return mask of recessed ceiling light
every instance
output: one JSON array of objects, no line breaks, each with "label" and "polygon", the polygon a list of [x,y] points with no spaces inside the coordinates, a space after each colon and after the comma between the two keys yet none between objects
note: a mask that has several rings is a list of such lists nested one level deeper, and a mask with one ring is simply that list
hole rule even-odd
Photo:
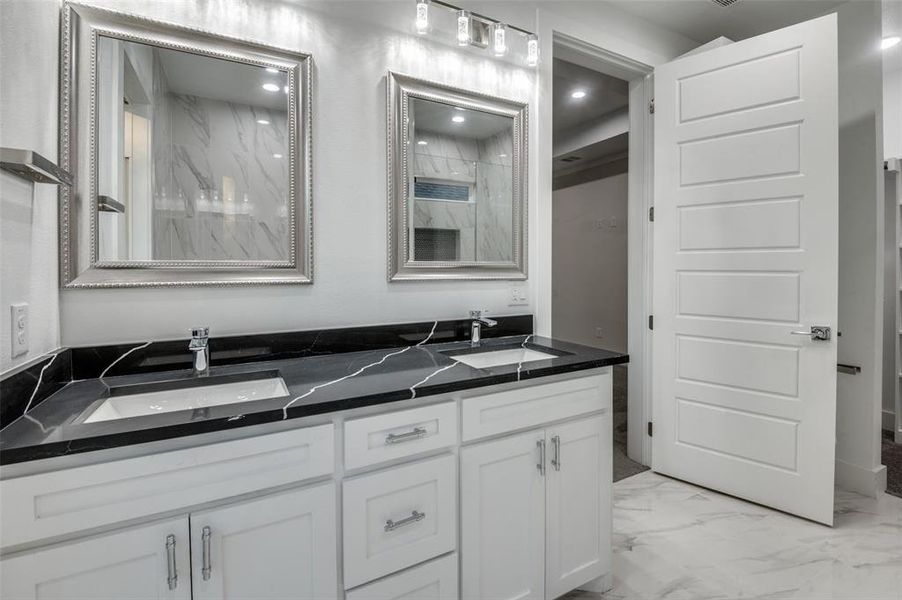
[{"label": "recessed ceiling light", "polygon": [[258,124],[265,125],[269,125],[270,123],[271,122],[265,119],[259,119],[256,121]]},{"label": "recessed ceiling light", "polygon": [[452,117],[452,121],[455,123],[461,123],[465,122],[465,117],[458,115],[456,115]]},{"label": "recessed ceiling light", "polygon": [[420,140],[416,143],[419,145],[424,146],[428,144],[428,142],[424,140]]},{"label": "recessed ceiling light", "polygon": [[900,36],[890,36],[883,39],[881,43],[881,48],[885,50],[899,44],[902,39]]},{"label": "recessed ceiling light", "polygon": [[271,156],[276,159],[280,159],[283,158],[283,155],[278,153],[275,153]]},{"label": "recessed ceiling light", "polygon": [[262,88],[267,91],[272,92],[276,92],[280,90],[280,86],[276,84],[272,83],[267,83],[262,85]]},{"label": "recessed ceiling light", "polygon": [[270,73],[279,73],[279,71],[277,68],[271,67],[267,67],[265,70]]},{"label": "recessed ceiling light", "polygon": [[571,93],[571,97],[575,99],[580,99],[586,96],[587,95],[585,91],[583,90],[576,90]]}]

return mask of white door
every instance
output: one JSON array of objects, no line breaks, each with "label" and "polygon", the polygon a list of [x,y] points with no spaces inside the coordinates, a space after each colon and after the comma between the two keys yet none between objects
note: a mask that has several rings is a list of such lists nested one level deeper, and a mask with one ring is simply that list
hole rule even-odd
[{"label": "white door", "polygon": [[[675,61],[655,70],[654,408],[653,467],[658,472],[832,525],[835,429],[838,254],[837,16],[831,15]],[[831,327],[831,340],[819,341],[794,333],[814,326]]]},{"label": "white door", "polygon": [[250,501],[191,515],[191,529],[194,600],[328,599],[337,597],[337,535],[335,486],[332,482],[315,487],[276,494]]},{"label": "white door", "polygon": [[536,430],[495,441],[462,448],[461,457],[461,598],[495,600],[544,599],[545,503],[545,485],[543,451],[545,435],[543,430]]},{"label": "white door", "polygon": [[0,560],[0,596],[5,600],[191,600],[188,518],[184,517],[112,533]]},{"label": "white door", "polygon": [[606,414],[556,426],[547,430],[548,464],[546,487],[546,598],[556,598],[575,588],[610,572],[611,538],[612,425],[611,414],[609,410]]}]

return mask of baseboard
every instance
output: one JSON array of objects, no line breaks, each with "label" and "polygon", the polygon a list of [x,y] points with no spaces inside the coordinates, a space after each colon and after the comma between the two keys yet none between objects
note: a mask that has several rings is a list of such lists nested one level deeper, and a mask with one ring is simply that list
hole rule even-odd
[{"label": "baseboard", "polygon": [[835,481],[836,485],[846,490],[856,492],[876,498],[886,490],[886,467],[882,465],[872,470],[837,459],[835,463]]},{"label": "baseboard", "polygon": [[891,432],[895,430],[895,416],[894,411],[885,409],[883,409],[882,414],[882,429]]},{"label": "baseboard", "polygon": [[608,573],[585,584],[578,587],[578,590],[600,594],[610,591],[613,587],[613,580],[612,573]]}]

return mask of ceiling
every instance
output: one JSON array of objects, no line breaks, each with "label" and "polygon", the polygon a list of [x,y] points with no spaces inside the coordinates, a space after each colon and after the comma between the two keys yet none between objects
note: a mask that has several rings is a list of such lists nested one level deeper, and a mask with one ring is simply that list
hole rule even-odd
[{"label": "ceiling", "polygon": [[728,7],[722,7],[709,0],[610,0],[610,4],[624,11],[685,36],[700,43],[705,43],[723,35],[736,41],[820,16],[841,5],[845,1],[827,0],[741,0]]},{"label": "ceiling", "polygon": [[[462,109],[447,104],[415,98],[413,102],[413,113],[417,130],[445,135],[479,140],[487,138],[512,128],[513,124],[512,118],[500,115],[473,110]],[[458,123],[453,121],[453,117],[463,117],[465,121]]]},{"label": "ceiling", "polygon": [[[628,106],[628,83],[605,74],[571,63],[558,59],[553,59],[553,134],[559,134]],[[571,98],[571,93],[577,89],[585,91],[587,95],[580,99]]]},{"label": "ceiling", "polygon": [[287,73],[268,73],[264,68],[246,64],[162,48],[155,48],[155,54],[160,60],[171,93],[196,96],[281,111],[287,111],[287,95],[282,91],[272,92],[262,89],[263,83],[275,83],[282,89],[287,83]]}]

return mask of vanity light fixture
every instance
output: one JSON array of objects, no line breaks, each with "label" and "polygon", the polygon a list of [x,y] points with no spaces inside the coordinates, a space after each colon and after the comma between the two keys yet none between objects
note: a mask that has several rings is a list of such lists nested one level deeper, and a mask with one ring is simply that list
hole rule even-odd
[{"label": "vanity light fixture", "polygon": [[458,11],[457,24],[457,40],[459,46],[468,46],[471,40],[470,31],[470,15],[468,11],[464,10]]},{"label": "vanity light fixture", "polygon": [[452,117],[452,121],[459,124],[465,122],[466,118],[460,115],[456,115]]},{"label": "vanity light fixture", "polygon": [[498,57],[504,56],[507,52],[507,44],[506,39],[507,27],[502,23],[494,23],[492,27],[492,44],[494,55]]},{"label": "vanity light fixture", "polygon": [[576,90],[571,93],[571,97],[575,99],[580,99],[584,98],[587,94],[584,90]]},{"label": "vanity light fixture", "polygon": [[511,42],[521,37],[526,39],[526,55],[524,61],[527,66],[535,68],[539,63],[539,48],[537,34],[512,25],[508,25],[490,17],[463,9],[444,0],[416,0],[415,30],[418,35],[428,34],[431,28],[429,18],[430,8],[434,6],[452,11],[456,14],[456,40],[458,45],[463,47],[468,45],[492,50],[495,56],[503,57],[512,49]]},{"label": "vanity light fixture", "polygon": [[421,35],[428,33],[429,29],[429,19],[428,17],[430,0],[417,0],[416,5],[416,32]]},{"label": "vanity light fixture", "polygon": [[901,42],[902,40],[900,36],[890,36],[882,39],[881,45],[881,49],[885,50],[895,46]]},{"label": "vanity light fixture", "polygon": [[266,83],[262,85],[263,89],[270,92],[276,92],[280,90],[281,89],[279,85],[272,83]]}]

